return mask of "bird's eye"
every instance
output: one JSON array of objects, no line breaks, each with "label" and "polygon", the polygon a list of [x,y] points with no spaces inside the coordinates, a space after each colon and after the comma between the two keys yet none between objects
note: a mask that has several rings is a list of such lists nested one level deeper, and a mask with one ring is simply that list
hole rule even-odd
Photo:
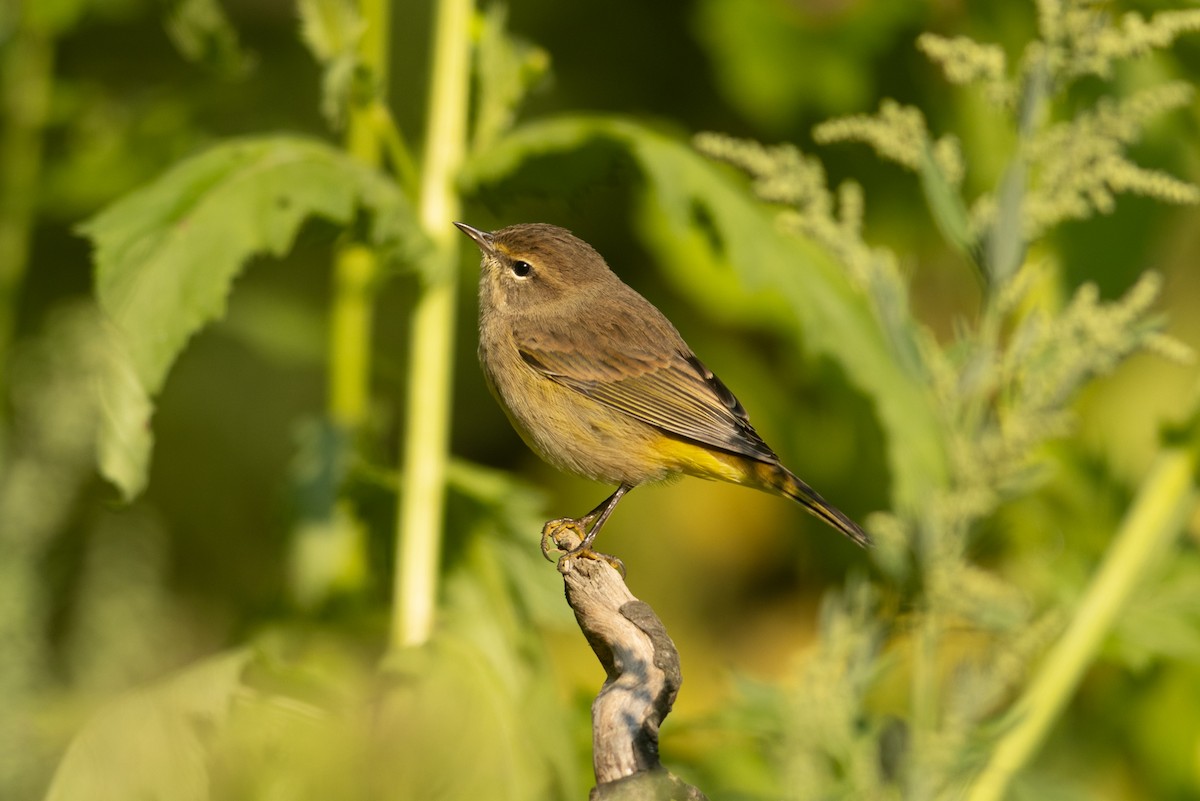
[{"label": "bird's eye", "polygon": [[529,276],[532,271],[532,266],[529,262],[522,260],[514,260],[511,265],[511,270],[515,276],[523,278]]}]

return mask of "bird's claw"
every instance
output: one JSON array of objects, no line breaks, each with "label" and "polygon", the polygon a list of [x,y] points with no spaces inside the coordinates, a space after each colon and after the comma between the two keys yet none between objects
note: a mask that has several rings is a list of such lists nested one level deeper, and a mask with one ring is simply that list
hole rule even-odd
[{"label": "bird's claw", "polygon": [[543,555],[548,561],[555,562],[559,558],[552,555],[551,550],[563,552],[567,555],[583,541],[587,535],[581,520],[569,518],[558,518],[547,522],[543,527],[540,546]]},{"label": "bird's claw", "polygon": [[[570,560],[576,557],[580,557],[604,561],[619,573],[623,580],[626,576],[626,570],[622,560],[612,555],[593,550],[587,540],[586,521],[572,518],[559,518],[547,522],[543,528],[540,546],[543,556],[549,561],[555,562],[560,573],[566,573],[570,568]],[[561,553],[556,557],[551,553],[552,549]]]}]

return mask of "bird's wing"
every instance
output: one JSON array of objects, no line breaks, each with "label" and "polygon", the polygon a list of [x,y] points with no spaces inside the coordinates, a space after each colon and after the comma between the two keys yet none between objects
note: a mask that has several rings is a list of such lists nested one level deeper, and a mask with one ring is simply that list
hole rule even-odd
[{"label": "bird's wing", "polygon": [[[536,333],[515,332],[520,355],[527,364],[551,380],[672,435],[759,460],[777,463],[778,459],[749,423],[745,410],[729,389],[693,355],[676,332],[663,320],[667,330],[624,336],[621,350],[601,346],[596,333],[572,320],[559,319],[559,323],[540,321]],[[620,321],[617,327],[630,335],[629,319]]]}]

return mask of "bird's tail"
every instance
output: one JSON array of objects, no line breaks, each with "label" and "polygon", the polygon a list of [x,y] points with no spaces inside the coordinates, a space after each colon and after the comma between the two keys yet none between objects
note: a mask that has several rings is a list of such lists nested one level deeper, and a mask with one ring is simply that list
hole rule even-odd
[{"label": "bird's tail", "polygon": [[759,462],[758,477],[764,486],[798,502],[810,512],[861,546],[870,548],[873,544],[869,535],[856,523],[838,509],[827,502],[812,488],[781,465]]}]

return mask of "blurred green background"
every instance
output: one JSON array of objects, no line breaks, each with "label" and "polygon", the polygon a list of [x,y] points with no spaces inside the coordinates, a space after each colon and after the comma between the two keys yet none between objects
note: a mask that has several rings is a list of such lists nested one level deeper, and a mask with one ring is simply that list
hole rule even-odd
[{"label": "blurred green background", "polygon": [[[38,514],[1,510],[5,616],[21,621],[2,644],[10,703],[30,710],[31,728],[6,731],[3,798],[40,798],[70,738],[111,698],[221,651],[287,633],[338,653],[378,654],[383,648],[390,590],[392,497],[381,483],[361,482],[354,491],[370,525],[367,569],[314,607],[299,603],[290,588],[295,522],[303,512],[302,458],[320,437],[325,404],[329,263],[340,231],[313,220],[285,259],[258,258],[235,283],[226,317],[191,340],[157,400],[153,462],[147,492],[128,507],[69,443],[51,453],[20,498]],[[547,51],[551,69],[524,105],[524,120],[568,111],[624,114],[683,138],[708,129],[819,152],[833,183],[852,176],[866,189],[866,239],[900,253],[916,315],[945,343],[980,307],[981,285],[936,233],[914,177],[854,146],[814,147],[810,129],[830,116],[874,110],[885,96],[922,107],[935,131],[954,130],[972,157],[968,191],[994,183],[1008,143],[967,92],[949,87],[913,45],[921,31],[971,35],[1016,53],[1034,29],[1034,7],[1027,3],[884,0],[786,0],[574,3],[516,0],[509,5],[508,29]],[[70,432],[71,396],[82,390],[70,364],[54,361],[63,343],[45,339],[91,295],[91,256],[75,227],[106,204],[223,137],[283,130],[334,139],[319,111],[320,67],[298,37],[298,11],[288,0],[223,0],[236,40],[217,37],[190,54],[166,22],[174,4],[138,0],[38,0],[44,14],[63,14],[51,44],[40,160],[6,118],[5,165],[35,164],[33,191],[0,212],[28,234],[28,271],[2,309],[15,333],[6,376],[5,451],[10,458],[40,425],[36,448]],[[814,636],[820,600],[850,574],[870,574],[870,560],[791,504],[745,489],[690,480],[634,492],[606,528],[602,548],[625,559],[631,590],[657,610],[680,649],[686,684],[664,731],[663,757],[718,798],[767,798],[773,791],[736,743],[759,736],[735,715],[758,686],[785,680]],[[873,407],[829,360],[799,358],[790,340],[748,319],[712,317],[681,286],[688,276],[658,270],[635,221],[641,177],[631,163],[600,151],[571,159],[552,156],[466,198],[465,220],[484,229],[537,220],[567,226],[596,247],[620,276],[665,311],[701,358],[734,390],[785,463],[856,520],[888,506],[890,478]],[[1009,506],[975,547],[983,562],[1001,552],[1010,577],[1022,565],[1031,599],[1078,592],[1157,449],[1159,428],[1190,408],[1196,373],[1154,356],[1138,356],[1082,396],[1073,435],[1054,447],[1051,476],[1041,491]],[[1134,660],[1116,645],[1088,676],[1040,765],[1065,798],[1200,799],[1200,571],[1191,570],[1178,587],[1186,628],[1176,654]],[[1039,246],[1058,266],[1064,296],[1085,280],[1116,298],[1147,268],[1163,273],[1169,333],[1200,348],[1200,211],[1122,196],[1113,215],[1065,225]],[[581,514],[610,490],[559,474],[526,450],[488,394],[474,358],[476,253],[463,247],[451,452],[463,460],[515,473],[539,494],[520,499],[530,520]],[[604,677],[557,596],[560,577],[538,557],[512,574],[527,584],[546,704],[560,705],[571,745],[552,797],[580,797],[588,785],[587,705]],[[370,454],[376,465],[395,466],[413,276],[397,273],[378,295]],[[391,108],[410,140],[420,137],[427,100],[431,10],[425,2],[395,3]],[[1135,160],[1200,183],[1200,103],[1152,122]],[[7,101],[31,89],[16,42],[24,4],[10,0],[0,14]],[[450,493],[447,566],[479,558],[470,542],[477,510],[468,494]],[[1133,69],[1193,81],[1200,72],[1200,35]],[[537,528],[503,539],[514,562],[536,556]],[[20,384],[49,387],[60,404],[22,399]],[[1187,555],[1194,563],[1200,520],[1189,522]],[[1066,573],[1058,556],[1067,547],[1084,549]],[[1066,519],[1076,524],[1068,536],[1044,533]],[[229,780],[249,798],[254,782]]]}]

